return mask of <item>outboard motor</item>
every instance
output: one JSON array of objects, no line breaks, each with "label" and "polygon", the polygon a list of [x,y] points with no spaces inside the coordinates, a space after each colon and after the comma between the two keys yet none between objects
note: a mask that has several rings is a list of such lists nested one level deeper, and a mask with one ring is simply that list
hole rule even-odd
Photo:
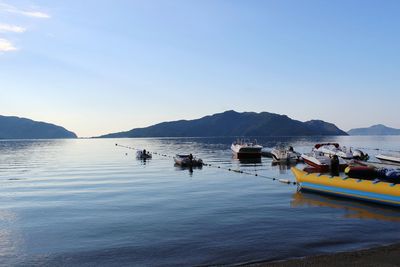
[{"label": "outboard motor", "polygon": [[369,155],[360,150],[356,149],[358,150],[354,150],[353,153],[354,160],[355,159],[365,161],[367,161],[369,159]]}]

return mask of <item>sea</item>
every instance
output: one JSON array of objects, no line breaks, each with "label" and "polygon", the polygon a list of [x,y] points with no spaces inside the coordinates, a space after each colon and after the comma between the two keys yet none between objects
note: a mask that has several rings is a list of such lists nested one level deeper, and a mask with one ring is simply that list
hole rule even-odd
[{"label": "sea", "polygon": [[[147,138],[143,139],[0,140],[0,265],[11,266],[187,266],[230,265],[279,260],[367,248],[399,242],[400,234],[400,209],[310,193],[299,192],[296,185],[283,183],[269,178],[295,180],[289,166],[273,165],[270,158],[242,161],[233,157],[229,146],[235,138]],[[400,150],[400,137],[364,137],[342,136],[338,137],[258,137],[258,143],[264,146],[291,145],[299,152],[308,152],[317,142],[337,142],[348,147],[361,148],[375,161],[374,155],[384,150]],[[212,166],[192,169],[183,168],[174,165],[173,156],[178,153],[192,153]],[[135,149],[146,149],[154,154],[147,161],[136,159]]]}]

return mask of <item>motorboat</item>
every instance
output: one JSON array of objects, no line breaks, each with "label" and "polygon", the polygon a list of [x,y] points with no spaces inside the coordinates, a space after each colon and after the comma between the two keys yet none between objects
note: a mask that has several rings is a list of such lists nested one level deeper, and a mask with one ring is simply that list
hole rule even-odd
[{"label": "motorboat", "polygon": [[247,157],[250,158],[261,157],[262,148],[264,148],[262,146],[257,144],[256,139],[254,142],[244,139],[240,140],[235,141],[237,142],[232,143],[231,148],[232,152],[239,158]]},{"label": "motorboat", "polygon": [[261,155],[264,157],[272,158],[273,157],[271,151],[272,153],[272,148],[264,147],[263,147],[261,151]]},{"label": "motorboat", "polygon": [[380,154],[375,156],[376,158],[383,162],[387,162],[391,163],[400,164],[400,154]]},{"label": "motorboat", "polygon": [[[328,156],[327,156],[322,152],[314,149],[311,153],[304,153],[300,156],[306,164],[316,169],[317,171],[322,172],[327,172],[330,170],[331,166],[332,158]],[[342,158],[338,157],[339,163],[339,170],[344,170],[348,165],[346,161]]]},{"label": "motorboat", "polygon": [[292,146],[286,147],[282,146],[278,146],[271,150],[273,161],[278,163],[278,162],[282,163],[287,162],[296,162],[300,161],[301,157],[301,154],[297,152],[295,152]]},{"label": "motorboat", "polygon": [[136,153],[136,158],[139,159],[148,159],[152,158],[152,154],[149,152],[145,150],[138,150]]},{"label": "motorboat", "polygon": [[323,143],[321,144],[316,144],[314,148],[317,151],[319,151],[323,153],[323,154],[327,156],[331,156],[335,155],[339,157],[339,158],[348,159],[353,159],[353,154],[351,150],[344,146],[342,147],[337,143]]},{"label": "motorboat", "polygon": [[400,183],[395,183],[377,180],[362,179],[336,176],[324,175],[312,173],[309,173],[293,167],[292,171],[296,178],[296,180],[300,190],[311,191],[324,194],[329,194],[341,197],[356,199],[400,207]]},{"label": "motorboat", "polygon": [[320,144],[316,144],[314,148],[314,149],[323,153],[327,156],[331,157],[335,155],[339,157],[339,158],[348,159],[354,159],[361,160],[365,161],[369,159],[369,155],[365,153],[359,149],[355,149],[349,148],[345,146],[341,146],[337,143],[322,143]]},{"label": "motorboat", "polygon": [[194,157],[192,154],[177,154],[174,158],[175,163],[180,166],[185,167],[199,167],[203,166],[203,162],[202,159]]}]

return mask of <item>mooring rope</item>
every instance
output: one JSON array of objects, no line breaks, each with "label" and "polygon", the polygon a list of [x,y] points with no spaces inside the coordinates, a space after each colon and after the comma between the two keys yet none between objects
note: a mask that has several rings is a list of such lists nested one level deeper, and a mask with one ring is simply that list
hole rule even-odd
[{"label": "mooring rope", "polygon": [[[203,162],[203,166],[213,167],[215,168],[224,170],[237,173],[242,174],[259,177],[262,178],[274,181],[278,181],[278,182],[290,185],[291,184],[295,185],[298,183],[292,181],[288,179],[284,179],[273,177],[257,174],[259,173],[253,173],[245,171],[238,169],[229,168],[221,166]],[[115,144],[116,146],[125,148],[138,151],[141,151],[141,149],[136,148],[123,145]],[[156,152],[152,152],[148,152],[151,153],[155,155],[157,155],[168,158],[173,158],[173,156]]]}]

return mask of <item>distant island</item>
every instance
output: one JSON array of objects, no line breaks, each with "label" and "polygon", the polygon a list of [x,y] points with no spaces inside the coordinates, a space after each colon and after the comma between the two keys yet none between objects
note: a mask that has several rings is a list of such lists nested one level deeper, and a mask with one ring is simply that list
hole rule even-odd
[{"label": "distant island", "polygon": [[391,128],[381,124],[377,124],[379,125],[374,125],[370,127],[366,128],[358,128],[349,130],[348,133],[350,135],[400,135],[400,129]]},{"label": "distant island", "polygon": [[245,112],[241,113],[232,110],[216,114],[193,120],[183,120],[159,123],[145,128],[138,128],[127,131],[108,134],[97,137],[98,138],[119,138],[142,137],[211,137],[234,136],[320,136],[347,135],[347,133],[339,129],[336,125],[319,120],[314,120],[303,122],[291,119],[288,116],[265,112],[258,113],[252,112]]},{"label": "distant island", "polygon": [[44,139],[67,138],[77,138],[76,134],[60,126],[44,122],[40,122],[25,118],[21,118],[12,116],[0,116],[0,139]]}]

